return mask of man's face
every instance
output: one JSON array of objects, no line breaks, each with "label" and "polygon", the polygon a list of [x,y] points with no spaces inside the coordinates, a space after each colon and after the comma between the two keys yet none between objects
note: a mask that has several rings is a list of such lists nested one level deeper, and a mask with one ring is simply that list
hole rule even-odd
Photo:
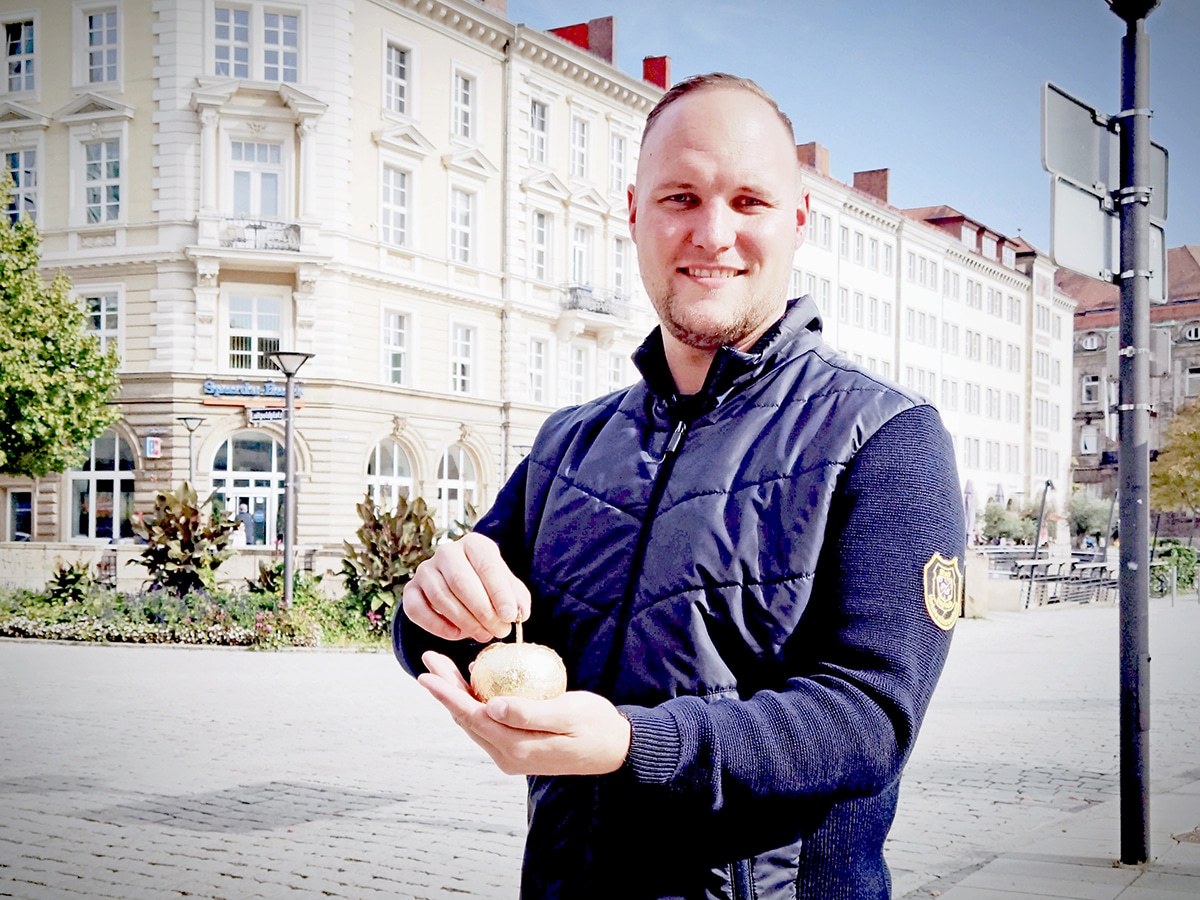
[{"label": "man's face", "polygon": [[802,241],[809,201],[799,185],[795,149],[787,130],[770,105],[752,93],[738,88],[708,88],[686,95],[667,108],[655,122],[641,150],[636,184],[629,194],[629,219],[643,282],[665,331],[685,346],[709,352],[727,344],[746,349],[784,312],[794,253]]}]

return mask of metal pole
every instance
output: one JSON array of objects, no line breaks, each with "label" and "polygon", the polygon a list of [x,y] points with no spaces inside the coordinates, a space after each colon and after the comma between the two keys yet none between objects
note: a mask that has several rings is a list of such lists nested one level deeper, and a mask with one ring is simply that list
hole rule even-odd
[{"label": "metal pole", "polygon": [[1128,25],[1122,44],[1122,103],[1119,115],[1121,187],[1117,194],[1121,215],[1120,287],[1121,291],[1120,334],[1119,468],[1120,488],[1120,752],[1121,862],[1138,865],[1149,859],[1149,816],[1148,773],[1150,710],[1148,632],[1149,568],[1149,280],[1149,46],[1144,19],[1159,0],[1128,0],[1113,4],[1113,9]]},{"label": "metal pole", "polygon": [[285,505],[284,528],[284,571],[283,606],[284,610],[291,610],[292,603],[294,570],[293,549],[295,534],[295,482],[294,459],[294,423],[293,374],[289,371],[286,376],[285,431]]},{"label": "metal pole", "polygon": [[189,429],[188,434],[189,460],[189,483],[193,488],[195,487],[194,470],[194,430]]},{"label": "metal pole", "polygon": [[1027,596],[1025,602],[1025,607],[1028,608],[1030,604],[1036,569],[1036,561],[1038,558],[1040,539],[1040,534],[1044,516],[1044,512],[1048,490],[1052,487],[1052,483],[1048,478],[1044,485],[1035,534],[1035,541],[1033,551],[1033,556],[1034,564],[1031,568],[1030,573],[1030,581],[1027,590]]}]

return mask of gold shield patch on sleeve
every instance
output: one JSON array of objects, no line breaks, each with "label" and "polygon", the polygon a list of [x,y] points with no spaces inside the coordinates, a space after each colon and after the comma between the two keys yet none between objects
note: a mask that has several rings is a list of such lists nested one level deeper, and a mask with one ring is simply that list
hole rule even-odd
[{"label": "gold shield patch on sleeve", "polygon": [[953,628],[960,614],[963,585],[957,558],[948,559],[936,552],[925,565],[923,570],[924,580],[924,601],[929,616],[938,628],[948,631]]}]

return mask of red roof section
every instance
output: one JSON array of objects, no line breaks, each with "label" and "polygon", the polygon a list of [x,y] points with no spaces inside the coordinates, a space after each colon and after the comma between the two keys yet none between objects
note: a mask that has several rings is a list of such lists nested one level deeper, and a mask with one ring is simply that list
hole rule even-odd
[{"label": "red roof section", "polygon": [[[1168,301],[1163,304],[1150,304],[1150,322],[1167,322],[1200,317],[1200,246],[1185,245],[1168,250]],[[1076,300],[1075,330],[1114,327],[1119,324],[1120,288],[1116,285],[1091,278],[1060,268],[1056,274],[1056,288]]]}]

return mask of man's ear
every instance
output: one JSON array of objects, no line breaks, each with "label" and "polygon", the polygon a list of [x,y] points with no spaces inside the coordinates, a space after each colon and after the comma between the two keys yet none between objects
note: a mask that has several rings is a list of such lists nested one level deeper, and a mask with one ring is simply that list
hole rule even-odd
[{"label": "man's ear", "polygon": [[807,225],[810,213],[810,198],[809,193],[806,188],[800,187],[800,196],[797,207],[797,222],[796,243],[795,245],[797,249],[802,245],[806,237],[807,231]]},{"label": "man's ear", "polygon": [[627,198],[628,220],[630,235],[632,240],[636,241],[635,229],[636,221],[636,211],[635,186],[631,183],[627,188]]}]

